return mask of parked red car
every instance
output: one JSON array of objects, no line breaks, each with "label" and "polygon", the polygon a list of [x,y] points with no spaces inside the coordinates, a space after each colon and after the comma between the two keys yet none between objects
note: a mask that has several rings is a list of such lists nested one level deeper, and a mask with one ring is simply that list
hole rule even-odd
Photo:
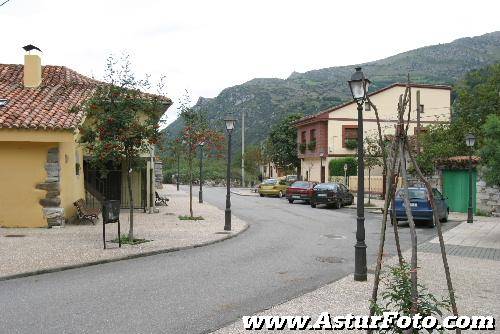
[{"label": "parked red car", "polygon": [[287,188],[286,197],[291,204],[296,200],[300,200],[305,201],[309,203],[314,191],[313,190],[314,186],[318,183],[309,181],[297,181]]}]

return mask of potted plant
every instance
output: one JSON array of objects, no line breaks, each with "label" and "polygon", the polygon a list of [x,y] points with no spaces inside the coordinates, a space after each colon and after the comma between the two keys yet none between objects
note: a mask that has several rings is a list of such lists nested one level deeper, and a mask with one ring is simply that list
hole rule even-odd
[{"label": "potted plant", "polygon": [[353,150],[357,148],[357,140],[355,139],[346,139],[345,143],[345,147],[350,150]]},{"label": "potted plant", "polygon": [[310,151],[314,151],[316,148],[316,140],[311,140],[307,146],[308,150]]},{"label": "potted plant", "polygon": [[299,146],[299,152],[302,154],[304,154],[306,150],[306,143],[300,143]]}]

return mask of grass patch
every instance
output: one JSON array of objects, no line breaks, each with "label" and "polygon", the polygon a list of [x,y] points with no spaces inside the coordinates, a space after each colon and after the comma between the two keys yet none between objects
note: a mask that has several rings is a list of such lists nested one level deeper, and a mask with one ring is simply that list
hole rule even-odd
[{"label": "grass patch", "polygon": [[367,202],[363,205],[366,207],[376,207],[376,205],[372,203],[367,203]]},{"label": "grass patch", "polygon": [[[129,236],[127,235],[121,235],[120,238],[120,240],[122,244],[126,244],[135,245],[152,241],[153,240],[139,239],[134,238],[133,240],[129,239]],[[117,243],[119,243],[118,238],[114,239],[110,242]]]},{"label": "grass patch", "polygon": [[192,220],[196,221],[200,220],[204,220],[205,219],[201,216],[194,216],[180,215],[182,216],[178,216],[179,220]]},{"label": "grass patch", "polygon": [[476,213],[475,214],[476,216],[491,217],[492,215],[489,211],[478,209],[476,209]]}]

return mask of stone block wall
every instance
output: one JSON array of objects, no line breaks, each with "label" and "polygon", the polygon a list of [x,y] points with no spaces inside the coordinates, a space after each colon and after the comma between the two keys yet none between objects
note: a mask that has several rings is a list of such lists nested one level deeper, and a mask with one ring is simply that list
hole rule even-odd
[{"label": "stone block wall", "polygon": [[163,179],[163,165],[161,161],[156,161],[154,165],[154,169],[155,185],[156,189],[162,189]]},{"label": "stone block wall", "polygon": [[485,181],[479,179],[476,185],[477,192],[476,197],[476,209],[483,211],[500,213],[500,188],[497,186],[488,186]]},{"label": "stone block wall", "polygon": [[45,198],[41,199],[39,203],[43,208],[44,217],[47,219],[48,227],[59,226],[64,226],[65,219],[64,216],[64,209],[60,206],[61,202],[60,195],[60,176],[59,153],[59,149],[57,148],[49,148],[47,155],[47,160],[45,167],[47,174],[46,180],[36,185],[36,189],[41,189],[46,191]]}]

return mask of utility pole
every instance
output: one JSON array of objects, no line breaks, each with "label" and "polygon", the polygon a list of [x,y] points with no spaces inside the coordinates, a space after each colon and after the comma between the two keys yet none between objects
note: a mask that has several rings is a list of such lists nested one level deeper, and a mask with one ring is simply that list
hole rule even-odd
[{"label": "utility pole", "polygon": [[416,134],[417,140],[417,154],[420,154],[420,141],[419,143],[420,135],[420,115],[421,111],[420,96],[420,90],[417,90],[416,95],[417,113],[417,130]]},{"label": "utility pole", "polygon": [[243,188],[245,185],[245,166],[244,168],[245,161],[244,157],[245,153],[245,111],[242,111],[242,144],[241,163],[241,184]]}]

